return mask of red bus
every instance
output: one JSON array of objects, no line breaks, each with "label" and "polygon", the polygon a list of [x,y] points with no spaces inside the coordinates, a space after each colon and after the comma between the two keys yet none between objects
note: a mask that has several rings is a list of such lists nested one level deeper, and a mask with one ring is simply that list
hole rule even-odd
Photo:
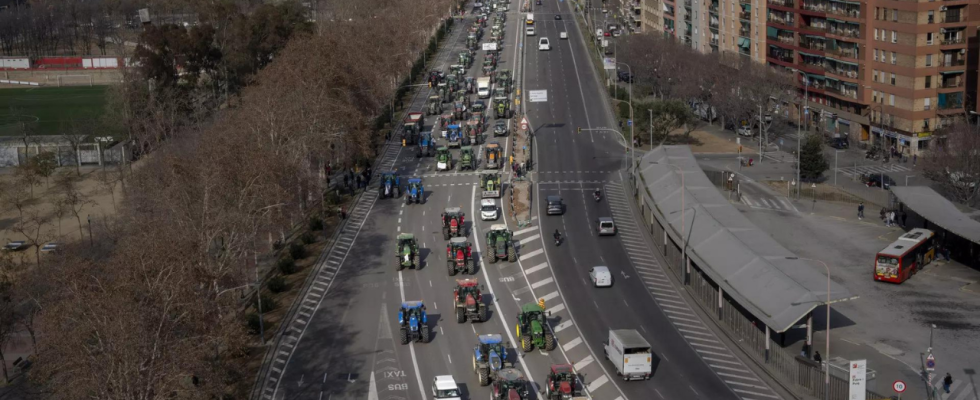
[{"label": "red bus", "polygon": [[923,267],[935,259],[936,253],[934,242],[934,232],[926,229],[916,228],[904,234],[884,249],[877,253],[874,271],[874,280],[896,283],[902,283]]}]

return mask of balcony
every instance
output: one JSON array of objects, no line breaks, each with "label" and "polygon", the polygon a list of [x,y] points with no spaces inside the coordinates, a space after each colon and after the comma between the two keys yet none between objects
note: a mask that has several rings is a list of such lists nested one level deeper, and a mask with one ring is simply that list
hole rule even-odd
[{"label": "balcony", "polygon": [[822,13],[825,12],[830,8],[828,3],[824,2],[817,2],[809,1],[811,2],[803,1],[802,7],[804,10]]},{"label": "balcony", "polygon": [[828,84],[824,90],[831,93],[844,97],[854,99],[858,99],[858,93],[857,89],[844,85],[836,86]]},{"label": "balcony", "polygon": [[795,6],[794,2],[791,0],[768,0],[768,4],[786,7],[791,7],[791,8]]},{"label": "balcony", "polygon": [[955,59],[952,59],[941,62],[939,66],[942,67],[956,67],[963,66],[967,63],[966,62],[965,58],[959,58]]},{"label": "balcony", "polygon": [[852,79],[858,79],[859,74],[857,69],[850,69],[839,67],[832,67],[826,64],[824,69],[827,73],[835,75]]},{"label": "balcony", "polygon": [[788,63],[793,63],[793,58],[791,52],[785,52],[769,51],[767,54],[768,57],[782,61]]},{"label": "balcony", "polygon": [[855,59],[860,59],[858,47],[848,48],[839,47],[832,50],[829,53],[837,56]]},{"label": "balcony", "polygon": [[794,18],[788,18],[775,14],[770,14],[767,20],[769,22],[789,26],[794,26],[795,22]]},{"label": "balcony", "polygon": [[844,17],[855,18],[855,19],[860,18],[860,7],[853,7],[843,8],[834,6],[827,10],[827,13]]},{"label": "balcony", "polygon": [[942,23],[956,23],[965,21],[966,19],[958,13],[954,14],[948,14],[942,17]]},{"label": "balcony", "polygon": [[716,14],[718,13],[718,8],[717,4],[713,4],[709,6],[709,13]]},{"label": "balcony", "polygon": [[739,14],[739,18],[742,20],[751,21],[751,12],[744,12],[744,11]]},{"label": "balcony", "polygon": [[806,24],[801,28],[813,31],[826,32],[827,30],[827,24],[825,20],[821,20],[815,21],[811,20],[810,24]]},{"label": "balcony", "polygon": [[943,80],[940,85],[940,88],[944,89],[948,89],[959,88],[963,87],[965,79],[961,77],[957,78],[952,78]]},{"label": "balcony", "polygon": [[684,7],[689,9],[692,8],[692,1],[690,0],[685,0],[684,3]]},{"label": "balcony", "polygon": [[962,37],[952,37],[944,38],[940,41],[941,45],[956,45],[965,43],[965,38],[961,36]]},{"label": "balcony", "polygon": [[739,32],[739,36],[744,37],[750,37],[751,33],[751,29],[749,28],[741,28]]},{"label": "balcony", "polygon": [[777,34],[776,40],[780,41],[779,42],[792,45],[795,41],[794,37],[792,34],[786,35],[781,34]]},{"label": "balcony", "polygon": [[799,46],[807,49],[819,51],[826,51],[826,44],[824,41],[812,40],[808,40],[804,38],[800,40]]},{"label": "balcony", "polygon": [[826,31],[830,34],[838,36],[854,38],[860,38],[860,29],[855,26],[849,26],[841,24],[831,24],[829,29]]}]

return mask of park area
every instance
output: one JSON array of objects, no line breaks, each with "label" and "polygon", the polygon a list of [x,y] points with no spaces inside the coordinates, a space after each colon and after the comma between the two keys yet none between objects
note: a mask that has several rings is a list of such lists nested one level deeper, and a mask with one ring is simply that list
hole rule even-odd
[{"label": "park area", "polygon": [[24,133],[25,126],[35,126],[35,135],[52,135],[61,134],[63,130],[73,120],[79,123],[89,123],[99,118],[104,111],[108,86],[83,86],[81,87],[48,87],[8,88],[0,89],[0,136],[18,136]]}]

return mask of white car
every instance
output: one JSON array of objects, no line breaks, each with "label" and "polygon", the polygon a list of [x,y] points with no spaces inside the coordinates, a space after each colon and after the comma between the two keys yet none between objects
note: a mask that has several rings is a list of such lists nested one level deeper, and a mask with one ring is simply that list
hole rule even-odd
[{"label": "white car", "polygon": [[490,199],[482,199],[481,202],[481,216],[482,220],[486,221],[491,220],[497,220],[499,217],[499,209],[496,204],[494,200]]},{"label": "white car", "polygon": [[562,31],[564,32],[560,32],[560,39],[568,39],[567,32]]},{"label": "white car", "polygon": [[550,50],[550,42],[548,38],[544,37],[539,39],[539,44],[538,46],[540,51],[546,51]]},{"label": "white car", "polygon": [[440,376],[436,376],[433,380],[432,387],[431,387],[433,398],[440,400],[460,400],[461,396],[460,391],[454,379],[451,375],[444,375]]},{"label": "white car", "polygon": [[737,134],[740,136],[745,136],[749,137],[753,136],[753,131],[749,126],[745,126],[743,125],[738,128]]},{"label": "white car", "polygon": [[592,280],[594,287],[611,287],[613,284],[613,277],[607,266],[597,266],[590,269],[589,274],[590,280]]},{"label": "white car", "polygon": [[526,28],[526,35],[529,36],[535,36],[535,28],[530,26]]}]

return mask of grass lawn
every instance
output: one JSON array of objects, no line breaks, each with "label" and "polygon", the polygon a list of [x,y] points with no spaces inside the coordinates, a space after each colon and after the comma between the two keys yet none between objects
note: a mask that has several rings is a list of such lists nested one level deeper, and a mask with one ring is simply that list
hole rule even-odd
[{"label": "grass lawn", "polygon": [[72,119],[82,123],[98,119],[104,111],[107,86],[87,86],[83,87],[44,87],[0,89],[0,136],[20,135],[23,131],[24,123],[36,123],[37,129],[36,134],[43,135],[61,134],[63,129]]}]

